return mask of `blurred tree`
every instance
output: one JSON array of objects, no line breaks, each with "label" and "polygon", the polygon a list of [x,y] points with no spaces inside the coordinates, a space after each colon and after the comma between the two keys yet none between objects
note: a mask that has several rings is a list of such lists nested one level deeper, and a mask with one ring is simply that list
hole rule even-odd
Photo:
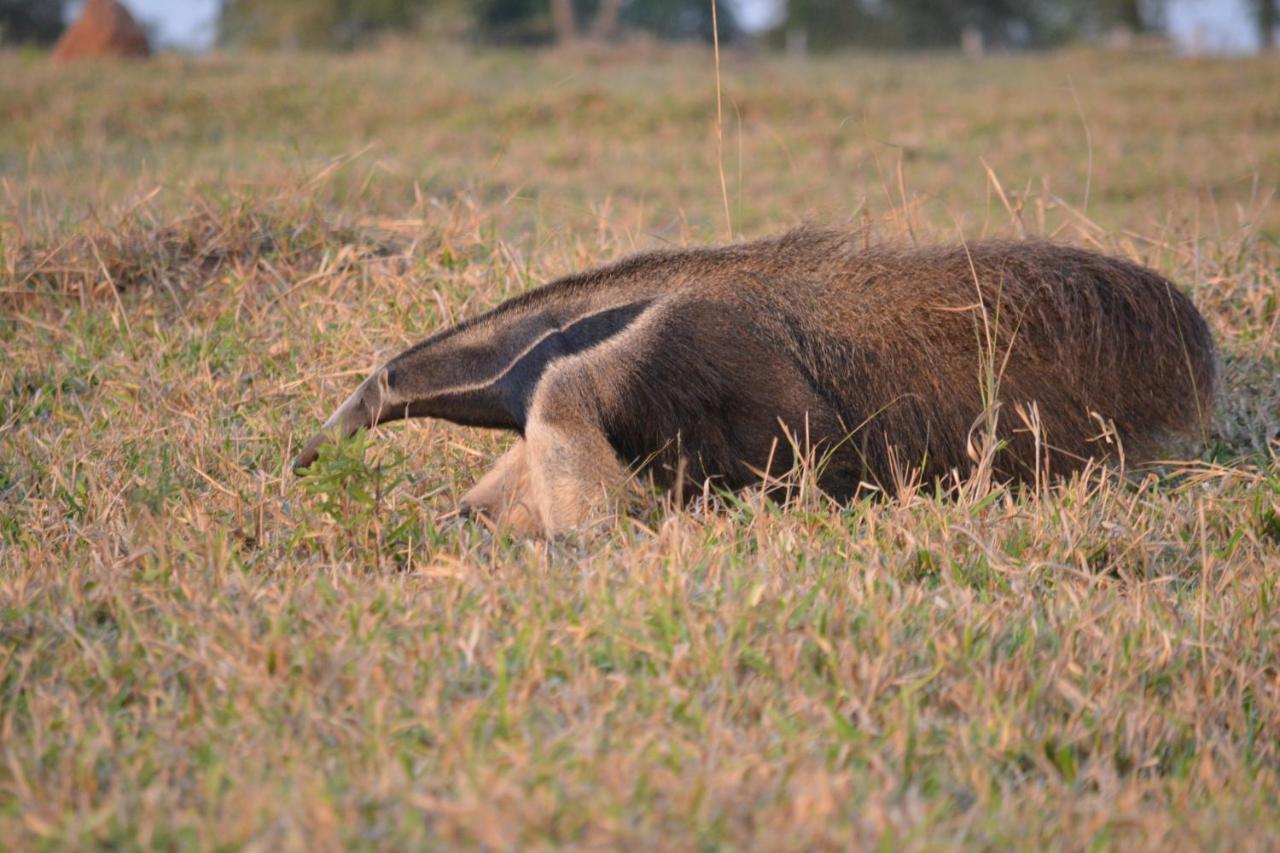
[{"label": "blurred tree", "polygon": [[[663,38],[674,39],[695,39],[708,42],[712,41],[712,20],[710,0],[631,0],[624,4],[621,10],[621,18],[624,25],[653,33]],[[730,42],[741,37],[743,32],[734,13],[734,7],[726,0],[717,0],[717,21],[721,43]]]},{"label": "blurred tree", "polygon": [[[663,38],[680,39],[697,38],[711,40],[711,15],[710,0],[478,0],[476,18],[480,35],[487,40],[512,43],[536,43],[554,40],[562,44],[573,42],[583,36],[606,41],[623,28],[645,30]],[[728,40],[741,33],[730,8],[722,1],[717,9],[721,40]],[[579,28],[578,21],[591,21],[584,29]]]},{"label": "blurred tree", "polygon": [[1164,0],[789,0],[786,15],[775,37],[784,38],[787,31],[803,31],[809,44],[817,49],[828,49],[844,45],[858,45],[883,48],[936,48],[958,46],[965,32],[977,32],[985,44],[1010,47],[1038,47],[1058,44],[1083,34],[1099,34],[1120,25],[1135,32],[1150,29],[1162,21]]},{"label": "blurred tree", "polygon": [[551,17],[557,41],[563,45],[576,40],[576,25],[572,0],[550,0]]},{"label": "blurred tree", "polygon": [[1277,32],[1280,27],[1280,0],[1253,0],[1253,10],[1259,33],[1261,50],[1269,52],[1277,47]]},{"label": "blurred tree", "polygon": [[64,28],[62,0],[0,0],[0,44],[32,43],[46,45],[55,42]]},{"label": "blurred tree", "polygon": [[[600,40],[610,40],[623,26],[649,31],[665,38],[707,38],[711,36],[710,0],[222,0],[218,37],[225,44],[246,44],[260,47],[349,48],[375,33],[414,27],[425,15],[442,9],[465,10],[475,24],[479,36],[487,41],[533,44],[550,42],[570,43],[584,37]],[[720,36],[723,41],[740,33],[730,9],[722,3],[719,9]]]},{"label": "blurred tree", "polygon": [[1166,22],[1166,14],[1167,0],[1092,0],[1092,3],[1086,2],[1080,3],[1087,18],[1092,13],[1094,23],[1100,26],[1122,26],[1135,33],[1145,32],[1162,29]]},{"label": "blurred tree", "polygon": [[[566,10],[563,5],[549,5],[547,0],[477,0],[474,12],[480,35],[487,40],[508,43],[536,43],[549,41],[556,36],[557,29],[561,30],[573,24],[572,6]],[[558,28],[552,21],[556,15],[567,17],[567,22],[561,21]]]},{"label": "blurred tree", "polygon": [[426,9],[439,4],[429,0],[223,0],[219,23],[219,40],[226,44],[246,44],[260,47],[333,48],[348,49],[377,33],[412,28]]}]

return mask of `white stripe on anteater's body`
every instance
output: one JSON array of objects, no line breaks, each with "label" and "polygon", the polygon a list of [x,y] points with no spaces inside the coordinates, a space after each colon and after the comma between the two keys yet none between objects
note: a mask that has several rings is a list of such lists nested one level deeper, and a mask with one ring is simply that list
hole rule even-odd
[{"label": "white stripe on anteater's body", "polygon": [[[634,464],[644,462],[660,484],[672,485],[679,471],[697,486],[707,479],[733,489],[756,481],[768,465],[777,473],[791,466],[790,437],[798,437],[827,459],[819,483],[835,497],[849,497],[865,482],[891,488],[903,463],[930,479],[968,470],[967,434],[988,403],[995,374],[1002,450],[995,473],[1013,479],[1077,470],[1087,458],[1106,456],[1114,447],[1097,442],[1098,417],[1113,425],[1129,460],[1147,458],[1165,433],[1204,431],[1214,379],[1213,340],[1191,302],[1156,272],[1126,261],[1041,242],[997,242],[927,249],[857,248],[852,237],[832,232],[799,231],[775,239],[720,248],[641,255],[531,291],[414,346],[371,375],[304,449],[297,466],[304,469],[330,436],[405,417],[439,417],[463,424],[516,431],[524,438],[466,500],[497,515],[520,515],[516,526],[554,531],[578,523]],[[1026,431],[1013,413],[1035,404],[1041,434]]]},{"label": "white stripe on anteater's body", "polygon": [[314,462],[317,447],[337,432],[348,436],[357,429],[409,417],[435,417],[470,426],[523,431],[532,394],[549,363],[582,352],[623,331],[652,301],[642,299],[601,306],[584,301],[576,312],[514,309],[494,312],[478,321],[426,340],[398,356],[371,375],[326,422],[323,429],[298,458],[299,468]]}]

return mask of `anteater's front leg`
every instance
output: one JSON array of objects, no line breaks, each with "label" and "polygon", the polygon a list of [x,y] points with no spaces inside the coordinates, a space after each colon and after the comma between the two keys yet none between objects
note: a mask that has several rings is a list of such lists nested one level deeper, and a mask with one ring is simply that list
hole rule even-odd
[{"label": "anteater's front leg", "polygon": [[607,439],[601,424],[604,402],[599,395],[599,384],[586,363],[577,359],[568,359],[554,365],[546,371],[534,393],[525,430],[529,491],[544,533],[549,537],[611,514],[626,484],[627,472]]},{"label": "anteater's front leg", "polygon": [[531,490],[526,442],[520,438],[496,463],[461,499],[460,508],[464,513],[486,516],[500,527],[518,536],[538,536],[544,532]]}]

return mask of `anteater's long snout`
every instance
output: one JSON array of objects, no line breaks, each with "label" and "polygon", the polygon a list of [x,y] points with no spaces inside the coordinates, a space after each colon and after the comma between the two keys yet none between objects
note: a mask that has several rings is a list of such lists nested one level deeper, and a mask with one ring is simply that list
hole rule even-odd
[{"label": "anteater's long snout", "polygon": [[363,382],[356,390],[329,418],[318,433],[309,440],[295,460],[293,469],[296,474],[301,474],[316,461],[321,446],[352,435],[360,429],[375,426],[381,419],[381,415],[387,403],[384,392],[385,371],[379,370]]}]

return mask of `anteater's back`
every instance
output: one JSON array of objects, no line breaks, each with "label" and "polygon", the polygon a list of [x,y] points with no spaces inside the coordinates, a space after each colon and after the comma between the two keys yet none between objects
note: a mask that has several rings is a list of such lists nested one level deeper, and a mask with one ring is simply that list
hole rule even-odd
[{"label": "anteater's back", "polygon": [[[857,248],[846,234],[804,231],[758,243],[670,258],[687,289],[668,336],[680,346],[652,357],[653,374],[669,382],[680,372],[663,369],[669,359],[703,364],[696,400],[683,412],[679,391],[674,404],[655,401],[656,411],[667,405],[670,433],[678,428],[687,449],[711,463],[701,474],[742,461],[757,467],[780,422],[838,450],[828,466],[830,485],[841,494],[861,480],[889,485],[903,469],[922,468],[927,479],[972,467],[972,442],[990,400],[998,401],[998,434],[1007,446],[996,458],[997,473],[1025,479],[1037,470],[1060,474],[1121,449],[1129,463],[1146,459],[1172,434],[1206,434],[1215,374],[1212,338],[1204,321],[1186,296],[1158,273],[1132,262],[1040,241],[988,242],[941,248]],[[731,430],[699,431],[697,411],[730,412]],[[743,468],[725,480],[750,479]]]}]

